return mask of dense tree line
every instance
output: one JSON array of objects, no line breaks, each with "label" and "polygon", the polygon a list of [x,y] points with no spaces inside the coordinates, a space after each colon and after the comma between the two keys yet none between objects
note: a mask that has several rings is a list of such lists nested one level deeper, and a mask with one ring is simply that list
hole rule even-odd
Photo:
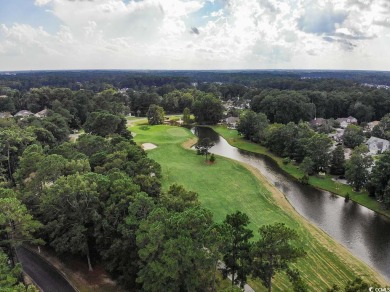
[{"label": "dense tree line", "polygon": [[[362,128],[355,125],[350,125],[345,129],[344,136],[344,145],[353,149],[350,159],[346,160],[344,154],[344,149],[342,145],[332,148],[332,141],[326,134],[314,131],[307,122],[280,124],[276,123],[270,124],[266,116],[262,113],[256,113],[250,110],[242,113],[238,124],[237,129],[245,138],[254,142],[262,144],[272,152],[279,156],[284,158],[284,163],[288,163],[292,160],[297,163],[308,179],[307,175],[312,175],[322,172],[326,172],[346,178],[355,191],[360,191],[364,188],[368,189],[369,194],[384,204],[385,207],[390,208],[390,150],[378,156],[374,164],[372,158],[368,153],[368,149],[366,145],[362,144],[364,137]],[[388,133],[388,125],[389,115],[386,115],[374,129],[383,136],[377,135],[386,138]]]},{"label": "dense tree line", "polygon": [[[115,115],[114,104],[100,105],[105,109],[91,107],[91,112],[87,113],[84,125],[85,131],[76,141],[68,142],[69,124],[67,112],[57,113],[50,109],[47,117],[10,118],[1,120],[0,142],[2,153],[2,184],[0,190],[0,266],[7,275],[7,285],[13,289],[27,289],[13,278],[20,270],[19,266],[1,267],[4,260],[3,250],[8,251],[23,243],[46,243],[58,253],[73,254],[84,259],[91,271],[97,262],[101,262],[108,272],[128,290],[161,291],[161,286],[170,291],[192,290],[199,291],[215,289],[216,273],[220,266],[220,259],[227,261],[224,267],[225,275],[232,274],[232,285],[244,285],[247,276],[259,277],[267,288],[271,288],[271,280],[278,271],[286,271],[287,264],[298,259],[304,253],[288,256],[276,249],[272,251],[283,263],[276,262],[268,263],[269,259],[262,257],[260,245],[267,249],[267,244],[251,242],[253,234],[246,227],[249,222],[246,215],[239,213],[228,215],[223,223],[214,223],[211,212],[200,205],[196,193],[189,191],[178,185],[172,185],[166,192],[161,189],[161,167],[146,155],[144,151],[132,141],[132,137],[126,129],[123,117]],[[262,233],[265,241],[269,233],[279,236],[287,236],[282,249],[289,248],[296,238],[294,231],[280,225],[264,227]],[[206,107],[220,106],[220,101],[212,95],[200,95],[198,102],[205,101]],[[203,116],[203,122],[216,122],[218,118]],[[290,254],[296,249],[292,245]]]}]

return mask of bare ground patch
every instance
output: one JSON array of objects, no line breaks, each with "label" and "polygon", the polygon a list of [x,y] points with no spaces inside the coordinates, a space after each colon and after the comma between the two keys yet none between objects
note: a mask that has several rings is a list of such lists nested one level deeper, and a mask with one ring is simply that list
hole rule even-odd
[{"label": "bare ground patch", "polygon": [[158,147],[154,144],[150,143],[143,143],[141,146],[145,151],[150,150],[157,148]]}]

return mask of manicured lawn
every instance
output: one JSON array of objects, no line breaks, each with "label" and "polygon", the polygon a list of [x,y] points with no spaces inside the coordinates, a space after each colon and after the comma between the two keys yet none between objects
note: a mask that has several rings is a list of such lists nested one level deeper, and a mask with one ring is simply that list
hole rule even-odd
[{"label": "manicured lawn", "polygon": [[[196,155],[194,151],[183,148],[182,144],[188,147],[196,141],[191,132],[184,128],[165,126],[150,126],[138,125],[131,128],[131,131],[136,133],[135,140],[139,144],[148,142],[158,145],[156,149],[148,151],[149,156],[161,164],[163,173],[162,183],[165,190],[173,183],[178,183],[193,191],[197,192],[202,205],[212,211],[216,221],[221,222],[227,214],[240,210],[248,215],[251,221],[251,226],[257,238],[257,229],[264,224],[282,222],[298,231],[303,246],[309,255],[298,262],[297,267],[312,290],[323,290],[335,283],[343,287],[347,281],[357,276],[381,283],[383,287],[387,283],[373,271],[360,261],[356,259],[343,247],[334,241],[322,231],[310,224],[294,210],[281,193],[265,181],[263,177],[256,170],[247,168],[237,162],[217,156],[216,164],[210,165],[204,164],[204,157]],[[286,277],[278,275],[275,280],[274,291],[291,291],[291,287]],[[259,282],[250,280],[249,284],[257,291],[266,290]]]},{"label": "manicured lawn", "polygon": [[[347,193],[350,195],[350,199],[368,208],[384,215],[390,218],[390,210],[386,210],[381,204],[371,197],[369,197],[367,192],[362,192],[358,193],[352,190],[350,186],[333,181],[331,175],[324,176],[310,176],[308,183],[316,187],[336,194],[345,197]],[[266,155],[276,161],[280,168],[292,176],[297,179],[301,178],[304,174],[298,167],[292,163],[286,164],[288,165],[283,164],[283,158],[276,155],[271,152],[266,148],[258,144],[246,140],[241,137],[236,130],[227,129],[225,126],[215,126],[211,127],[222,136],[233,146],[245,150]]]}]

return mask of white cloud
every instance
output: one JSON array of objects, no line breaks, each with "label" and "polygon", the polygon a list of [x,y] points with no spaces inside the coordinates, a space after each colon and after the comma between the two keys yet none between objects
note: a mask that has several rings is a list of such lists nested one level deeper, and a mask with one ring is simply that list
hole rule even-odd
[{"label": "white cloud", "polygon": [[[13,26],[0,25],[0,69],[23,68],[51,69],[68,68],[155,68],[160,69],[225,68],[316,68],[333,66],[337,68],[346,64],[352,68],[353,60],[360,60],[356,66],[388,68],[390,62],[378,59],[378,54],[384,54],[384,47],[389,46],[389,20],[386,11],[390,12],[390,6],[386,0],[329,0],[325,2],[318,0],[224,0],[224,2],[205,0],[147,0],[137,1],[107,0],[82,1],[56,0],[36,0],[35,4],[53,14],[62,24],[56,33],[51,34],[41,27],[34,27],[24,24],[22,20],[16,20]],[[206,5],[214,5],[218,3],[226,3],[222,8],[214,11],[204,10],[206,14],[199,14]],[[199,23],[193,23],[194,15],[199,18]]]},{"label": "white cloud", "polygon": [[35,0],[35,5],[40,6],[46,5],[52,1],[53,0]]}]

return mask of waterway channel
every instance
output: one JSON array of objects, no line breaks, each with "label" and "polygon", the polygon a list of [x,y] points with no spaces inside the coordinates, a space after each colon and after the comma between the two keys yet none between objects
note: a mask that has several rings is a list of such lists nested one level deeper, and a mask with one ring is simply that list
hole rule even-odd
[{"label": "waterway channel", "polygon": [[320,228],[351,251],[354,255],[362,260],[381,274],[390,282],[390,220],[387,218],[375,212],[352,201],[346,202],[343,198],[326,191],[319,190],[311,186],[303,185],[282,171],[276,163],[270,158],[266,156],[241,150],[231,146],[224,138],[220,136],[213,130],[207,127],[197,127],[192,130],[200,139],[207,137],[211,139],[215,144],[209,152],[222,156],[246,163],[256,168],[273,184],[283,193],[295,209],[299,213],[312,223]]}]

